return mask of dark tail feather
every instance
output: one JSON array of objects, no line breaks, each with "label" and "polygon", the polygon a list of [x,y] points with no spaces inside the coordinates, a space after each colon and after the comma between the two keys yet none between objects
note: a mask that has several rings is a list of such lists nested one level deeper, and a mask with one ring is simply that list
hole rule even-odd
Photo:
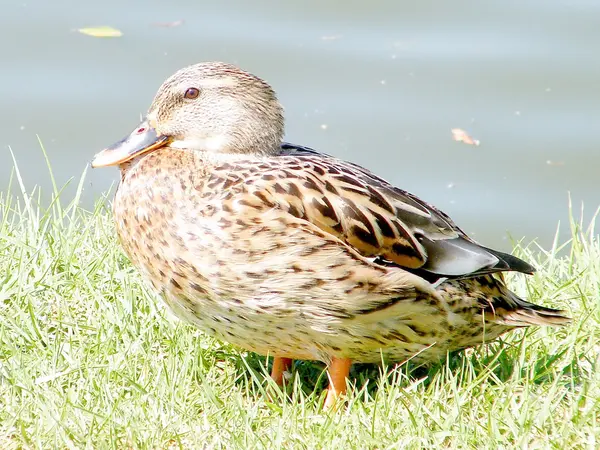
[{"label": "dark tail feather", "polygon": [[493,268],[502,271],[515,271],[524,273],[529,274],[533,274],[536,270],[534,267],[521,259],[515,256],[505,253],[501,252],[485,247],[483,247],[486,251],[494,255],[500,261]]},{"label": "dark tail feather", "polygon": [[570,323],[571,319],[565,315],[565,311],[545,307],[533,304],[522,299],[514,295],[513,299],[516,303],[516,307],[511,310],[498,311],[496,315],[496,321],[510,326],[523,327],[532,325],[545,326],[562,326]]}]

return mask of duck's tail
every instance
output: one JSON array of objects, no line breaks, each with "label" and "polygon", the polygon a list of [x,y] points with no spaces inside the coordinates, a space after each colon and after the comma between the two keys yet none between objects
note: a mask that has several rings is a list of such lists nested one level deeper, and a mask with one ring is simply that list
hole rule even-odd
[{"label": "duck's tail", "polygon": [[504,324],[509,326],[520,327],[524,327],[533,325],[544,326],[562,326],[570,323],[571,319],[565,315],[566,311],[549,308],[537,305],[524,300],[511,293],[511,299],[514,303],[514,307],[509,309],[504,309],[495,311],[495,322]]}]

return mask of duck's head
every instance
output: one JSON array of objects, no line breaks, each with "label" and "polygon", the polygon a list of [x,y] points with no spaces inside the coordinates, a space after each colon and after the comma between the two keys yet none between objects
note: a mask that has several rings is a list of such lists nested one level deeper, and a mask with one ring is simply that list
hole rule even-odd
[{"label": "duck's head", "polygon": [[166,80],[159,89],[143,121],[126,137],[98,153],[92,162],[92,167],[101,167],[122,164],[145,153],[157,151],[166,146],[177,148],[210,152],[237,153],[274,154],[278,152],[283,135],[283,111],[272,88],[259,78],[232,65],[217,62],[197,64],[181,69]]}]

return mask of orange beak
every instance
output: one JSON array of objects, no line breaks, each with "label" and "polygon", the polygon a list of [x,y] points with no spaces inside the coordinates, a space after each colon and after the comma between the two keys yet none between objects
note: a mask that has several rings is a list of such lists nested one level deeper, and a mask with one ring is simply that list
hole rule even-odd
[{"label": "orange beak", "polygon": [[170,140],[167,136],[162,136],[158,135],[155,129],[149,124],[147,120],[144,120],[127,136],[119,141],[96,154],[91,164],[92,168],[104,167],[116,165],[124,163],[136,157],[169,144]]}]

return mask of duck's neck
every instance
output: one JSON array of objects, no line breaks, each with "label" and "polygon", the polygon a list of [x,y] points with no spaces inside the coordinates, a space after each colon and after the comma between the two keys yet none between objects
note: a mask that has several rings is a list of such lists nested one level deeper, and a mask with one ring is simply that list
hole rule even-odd
[{"label": "duck's neck", "polygon": [[254,150],[218,152],[185,148],[164,147],[130,160],[120,165],[121,179],[143,178],[161,173],[172,173],[195,172],[200,176],[203,169],[212,165],[223,163],[233,163],[238,160],[255,158],[260,159],[280,153],[282,148],[278,144],[275,149],[264,150],[260,151]]},{"label": "duck's neck", "polygon": [[252,135],[242,139],[238,136],[219,134],[217,135],[189,137],[175,140],[168,145],[172,148],[184,150],[204,152],[224,155],[228,154],[266,156],[272,156],[280,153],[282,140],[280,136],[275,134],[267,136],[263,135]]}]

